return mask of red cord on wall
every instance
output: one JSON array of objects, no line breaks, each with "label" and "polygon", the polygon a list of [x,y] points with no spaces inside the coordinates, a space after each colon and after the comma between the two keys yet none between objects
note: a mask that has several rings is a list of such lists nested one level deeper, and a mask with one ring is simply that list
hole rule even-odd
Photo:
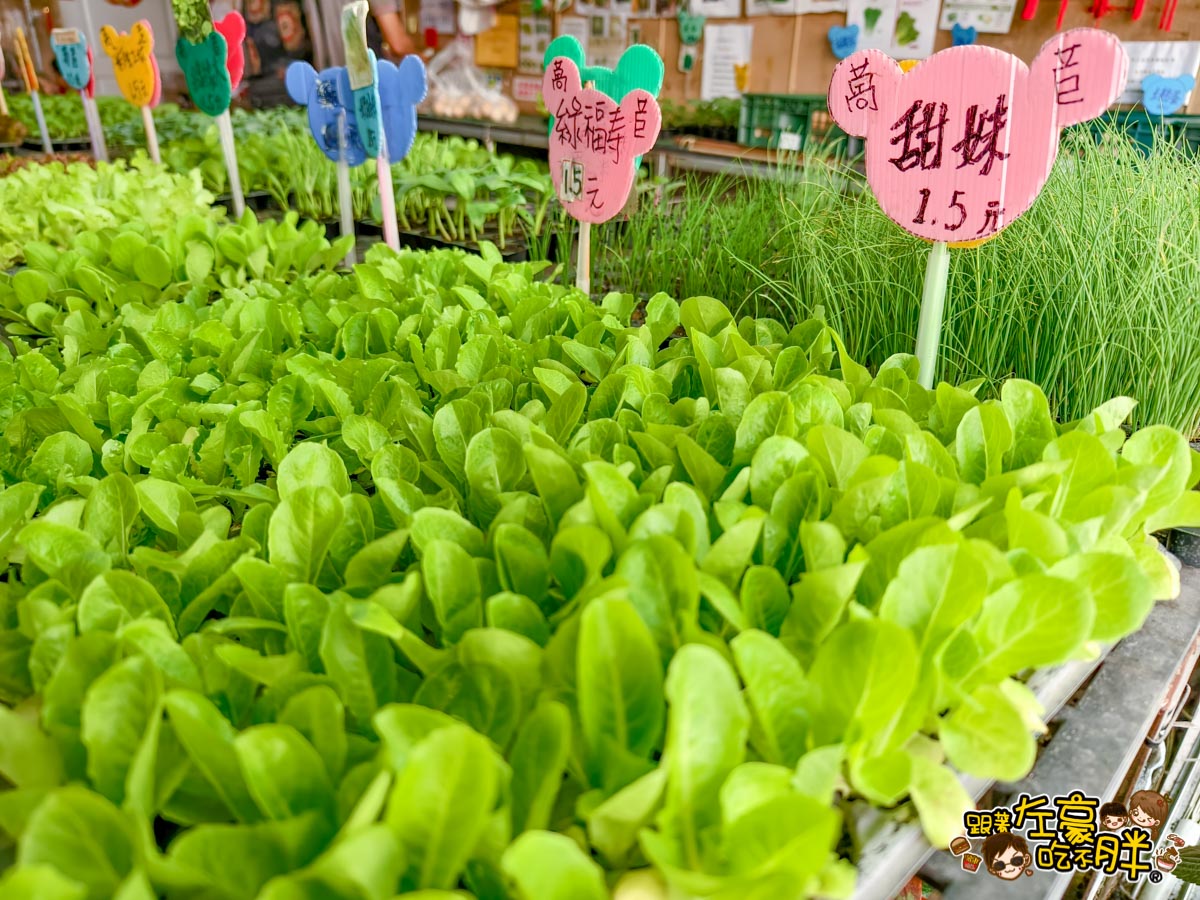
[{"label": "red cord on wall", "polygon": [[1038,6],[1038,0],[1026,0],[1025,4],[1022,11],[1022,20],[1032,20],[1036,14]]}]

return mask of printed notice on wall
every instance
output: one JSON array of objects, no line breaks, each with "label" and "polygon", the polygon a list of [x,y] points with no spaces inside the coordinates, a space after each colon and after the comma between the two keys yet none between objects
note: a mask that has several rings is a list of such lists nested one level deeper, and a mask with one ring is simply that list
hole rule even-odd
[{"label": "printed notice on wall", "polygon": [[518,102],[537,103],[541,98],[542,79],[534,77],[517,75],[512,78],[512,98]]},{"label": "printed notice on wall", "polygon": [[859,29],[858,49],[878,49],[890,54],[897,16],[897,0],[849,0],[847,9],[846,26],[857,25]]},{"label": "printed notice on wall", "polygon": [[549,15],[533,11],[532,4],[523,4],[520,17],[519,62],[518,68],[521,73],[540,76],[544,68],[543,59],[546,50],[552,38],[552,21]]},{"label": "printed notice on wall", "polygon": [[939,0],[898,0],[896,18],[890,55],[897,59],[922,59],[933,55],[939,10]]},{"label": "printed notice on wall", "polygon": [[701,100],[723,98],[739,98],[742,93],[738,86],[738,71],[750,65],[754,30],[754,25],[730,25],[706,24],[704,31],[704,45],[701,84]]},{"label": "printed notice on wall", "polygon": [[838,12],[845,12],[847,8],[847,0],[797,0],[797,14],[820,14]]},{"label": "printed notice on wall", "polygon": [[570,35],[578,41],[582,49],[584,60],[589,57],[589,19],[581,16],[567,15],[559,18],[558,29],[558,35]]},{"label": "printed notice on wall", "polygon": [[847,25],[857,25],[859,29],[858,49],[878,49],[897,59],[919,59],[932,55],[936,35],[939,5],[938,0],[848,0]]},{"label": "printed notice on wall", "polygon": [[[1200,71],[1200,42],[1186,41],[1164,41],[1160,42],[1122,42],[1130,60],[1129,73],[1124,92],[1117,100],[1117,104],[1138,104],[1142,102],[1142,80],[1149,75],[1157,75],[1170,78],[1186,75],[1196,76]],[[1190,92],[1183,102],[1185,106],[1190,99]]]},{"label": "printed notice on wall", "polygon": [[1015,0],[1008,2],[995,2],[995,0],[944,0],[939,26],[943,30],[951,30],[955,24],[967,28],[975,28],[976,32],[1002,34],[1010,31],[1016,5]]},{"label": "printed notice on wall", "polygon": [[454,0],[422,0],[419,12],[419,21],[423,29],[434,29],[441,34],[454,34],[457,29],[457,24]]},{"label": "printed notice on wall", "polygon": [[591,16],[589,20],[589,30],[588,57],[591,65],[615,69],[622,54],[628,46],[627,35],[628,17],[619,15]]},{"label": "printed notice on wall", "polygon": [[689,7],[692,14],[703,16],[708,19],[727,18],[736,18],[740,16],[742,11],[741,0],[693,0]]},{"label": "printed notice on wall", "polygon": [[505,14],[499,14],[493,27],[482,33],[477,35],[475,47],[475,62],[478,67],[516,68],[519,61],[519,16]]}]

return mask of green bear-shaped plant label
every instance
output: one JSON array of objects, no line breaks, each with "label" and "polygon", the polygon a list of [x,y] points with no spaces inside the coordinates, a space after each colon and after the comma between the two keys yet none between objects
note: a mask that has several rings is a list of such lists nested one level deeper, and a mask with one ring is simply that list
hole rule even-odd
[{"label": "green bear-shaped plant label", "polygon": [[690,14],[685,10],[680,10],[677,15],[681,44],[690,46],[697,44],[701,40],[706,20],[704,16]]},{"label": "green bear-shaped plant label", "polygon": [[212,117],[219,116],[227,110],[230,104],[232,91],[230,77],[226,65],[227,45],[224,37],[214,29],[197,43],[181,36],[176,43],[176,56],[185,77],[189,94],[198,109]]}]

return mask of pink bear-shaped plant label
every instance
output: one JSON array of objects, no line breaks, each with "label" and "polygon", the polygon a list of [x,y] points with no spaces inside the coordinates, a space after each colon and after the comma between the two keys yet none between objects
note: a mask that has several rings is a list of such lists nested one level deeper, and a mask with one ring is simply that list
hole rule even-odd
[{"label": "pink bear-shaped plant label", "polygon": [[866,178],[885,213],[904,229],[928,241],[962,243],[990,238],[1030,208],[1047,179],[1058,151],[1060,131],[1101,115],[1125,89],[1129,59],[1118,38],[1106,32],[1085,27],[1061,33],[1045,43],[1030,67],[1012,55],[990,47],[976,45],[949,47],[906,71],[878,49],[857,51],[836,65],[828,93],[829,111],[845,132],[866,139]]},{"label": "pink bear-shaped plant label", "polygon": [[653,94],[638,88],[626,94],[619,104],[598,90],[582,87],[577,65],[567,57],[556,57],[545,70],[543,85],[544,103],[555,119],[549,143],[549,160],[552,179],[558,197],[570,215],[578,221],[598,224],[613,218],[624,208],[635,177],[635,160],[653,148],[661,127],[661,113]]}]

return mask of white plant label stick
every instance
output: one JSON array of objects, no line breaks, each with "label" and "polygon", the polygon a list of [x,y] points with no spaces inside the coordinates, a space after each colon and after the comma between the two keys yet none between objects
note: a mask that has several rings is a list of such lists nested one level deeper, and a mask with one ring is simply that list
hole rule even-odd
[{"label": "white plant label stick", "polygon": [[[355,235],[348,158],[348,144],[346,130],[346,116],[344,111],[339,113],[337,123],[339,158],[337,162],[337,180],[342,236]],[[352,266],[356,263],[356,252],[353,243],[345,256],[345,265]]]}]

